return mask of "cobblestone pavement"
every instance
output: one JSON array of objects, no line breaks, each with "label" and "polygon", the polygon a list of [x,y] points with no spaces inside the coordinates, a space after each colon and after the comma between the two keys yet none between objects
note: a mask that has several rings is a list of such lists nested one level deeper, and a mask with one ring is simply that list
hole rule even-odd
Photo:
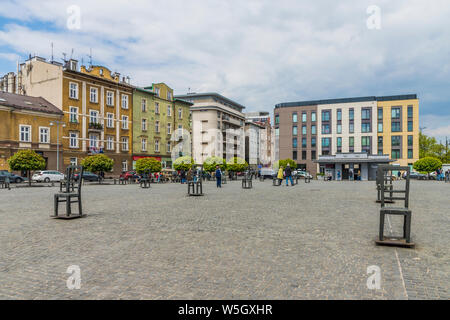
[{"label": "cobblestone pavement", "polygon": [[[239,182],[229,182],[219,191],[212,182],[204,184],[205,197],[187,198],[187,187],[177,184],[153,185],[151,189],[140,189],[137,185],[86,186],[83,190],[83,202],[87,218],[68,221],[50,219],[53,209],[52,197],[57,188],[43,188],[0,190],[0,299],[449,299],[450,267],[449,242],[450,186],[432,181],[411,181],[412,239],[417,245],[415,249],[409,249],[375,246],[374,241],[378,233],[379,205],[375,203],[376,194],[374,182],[332,182],[314,181],[308,185],[302,181],[295,187],[273,187],[270,181],[263,182],[255,181],[253,189],[243,190]],[[77,264],[81,269],[81,290],[69,290],[66,285],[67,267]],[[381,268],[381,288],[373,291],[367,288],[367,268],[373,264]],[[386,232],[398,233],[401,228],[398,220],[391,218]]]}]

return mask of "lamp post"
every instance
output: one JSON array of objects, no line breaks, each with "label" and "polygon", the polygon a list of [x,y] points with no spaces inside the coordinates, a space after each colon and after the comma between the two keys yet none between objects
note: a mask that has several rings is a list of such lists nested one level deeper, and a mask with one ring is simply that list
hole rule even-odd
[{"label": "lamp post", "polygon": [[55,126],[56,124],[57,134],[57,170],[59,173],[59,127],[65,128],[66,126],[65,122],[63,121],[56,120],[51,122],[50,121],[50,126]]}]

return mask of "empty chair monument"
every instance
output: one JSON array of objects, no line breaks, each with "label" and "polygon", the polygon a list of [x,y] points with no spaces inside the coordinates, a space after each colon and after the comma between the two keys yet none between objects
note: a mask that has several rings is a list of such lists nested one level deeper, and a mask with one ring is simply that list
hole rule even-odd
[{"label": "empty chair monument", "polygon": [[150,188],[151,171],[149,170],[145,170],[140,180],[140,187],[145,189]]},{"label": "empty chair monument", "polygon": [[[80,218],[85,216],[82,212],[82,200],[81,193],[83,177],[83,167],[79,166],[70,166],[67,170],[67,176],[66,178],[67,182],[63,191],[54,195],[54,215],[50,217],[56,219],[71,219]],[[59,203],[66,203],[66,215],[59,215]],[[74,214],[72,212],[72,206],[75,202],[78,206],[78,213]],[[78,175],[78,179],[77,179],[75,184],[70,183],[75,180],[75,175]]]},{"label": "empty chair monument", "polygon": [[393,191],[393,179],[390,171],[381,170],[383,166],[379,166],[377,173],[376,180],[377,195],[377,199],[376,201],[377,203],[381,203],[382,186],[384,185],[384,191],[389,191],[389,196],[386,196],[386,193],[384,199],[385,203],[393,203],[395,202],[391,199],[393,196],[392,189]]},{"label": "empty chair monument", "polygon": [[252,187],[252,175],[248,173],[245,173],[245,174],[242,181],[242,188],[245,189],[251,189]]},{"label": "empty chair monument", "polygon": [[[375,242],[380,245],[388,245],[408,247],[412,247],[415,245],[411,241],[411,219],[412,213],[409,207],[410,175],[410,168],[406,166],[405,167],[395,166],[380,166],[378,170],[383,170],[383,175],[386,173],[391,176],[392,171],[406,171],[404,183],[399,181],[399,185],[391,188],[385,188],[388,181],[382,180],[381,191],[381,205],[380,214],[379,235],[379,239]],[[385,217],[391,215],[398,215],[403,216],[403,232],[402,236],[390,236],[388,237],[384,235]],[[399,204],[403,204],[403,206],[399,207],[386,206],[386,199],[391,200],[398,200]]]}]

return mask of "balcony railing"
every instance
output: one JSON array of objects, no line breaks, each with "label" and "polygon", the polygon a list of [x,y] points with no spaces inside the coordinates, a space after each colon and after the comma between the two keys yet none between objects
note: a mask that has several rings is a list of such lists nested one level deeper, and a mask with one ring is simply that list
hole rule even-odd
[{"label": "balcony railing", "polygon": [[89,123],[89,129],[92,130],[96,130],[101,131],[105,128],[104,127],[102,124],[98,123]]}]

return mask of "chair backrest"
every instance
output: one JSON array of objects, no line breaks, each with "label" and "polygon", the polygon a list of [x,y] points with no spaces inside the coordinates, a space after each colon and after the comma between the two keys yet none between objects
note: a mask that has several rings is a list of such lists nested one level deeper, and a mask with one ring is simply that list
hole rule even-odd
[{"label": "chair backrest", "polygon": [[[404,207],[409,209],[409,202],[410,180],[410,166],[397,166],[387,165],[385,166],[380,166],[378,169],[382,171],[384,179],[382,180],[381,189],[381,207],[385,207],[385,200],[397,200],[404,201]],[[404,186],[402,190],[400,187],[396,188],[395,189],[392,180],[392,171],[406,171]],[[386,193],[392,195],[387,197],[385,195]],[[391,187],[386,188],[387,184]]]},{"label": "chair backrest", "polygon": [[74,182],[75,178],[74,178],[77,173],[78,175],[78,180],[76,181],[77,185],[76,187],[79,195],[81,194],[81,189],[82,185],[84,168],[81,166],[70,166],[66,168],[67,181],[66,185],[66,189],[69,193],[70,189],[70,184]]}]

